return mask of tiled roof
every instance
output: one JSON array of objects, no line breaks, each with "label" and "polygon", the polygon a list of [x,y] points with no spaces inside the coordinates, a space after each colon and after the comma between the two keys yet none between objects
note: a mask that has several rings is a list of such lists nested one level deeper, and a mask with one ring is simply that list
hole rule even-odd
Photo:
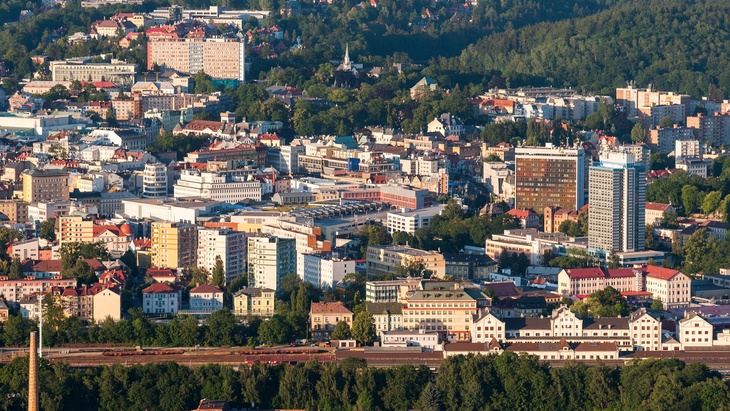
[{"label": "tiled roof", "polygon": [[148,287],[143,290],[142,293],[146,294],[167,293],[174,293],[175,291],[173,288],[166,284],[162,283],[155,283]]},{"label": "tiled roof", "polygon": [[331,313],[352,314],[352,312],[348,309],[340,302],[332,302],[330,303],[326,302],[318,303],[316,302],[311,304],[311,313],[319,313],[323,314],[327,313]]},{"label": "tiled roof", "polygon": [[681,273],[676,270],[660,267],[648,265],[643,268],[643,271],[647,273],[647,277],[660,279],[665,280],[669,280],[676,275]]},{"label": "tiled roof", "polygon": [[218,293],[222,293],[222,291],[216,286],[206,284],[202,284],[190,290],[190,294],[203,294]]},{"label": "tiled roof", "polygon": [[219,131],[223,126],[222,122],[199,120],[194,120],[186,125],[184,129],[187,130],[200,131],[204,131],[205,129],[209,129],[213,131]]},{"label": "tiled roof", "polygon": [[646,202],[645,204],[645,208],[646,210],[665,211],[670,207],[670,204],[657,203],[651,202]]}]

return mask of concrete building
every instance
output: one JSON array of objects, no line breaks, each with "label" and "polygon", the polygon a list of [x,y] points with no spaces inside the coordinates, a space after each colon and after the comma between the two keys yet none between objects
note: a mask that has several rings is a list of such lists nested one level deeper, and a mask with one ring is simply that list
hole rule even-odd
[{"label": "concrete building", "polygon": [[143,182],[142,197],[147,198],[166,198],[168,195],[168,189],[169,185],[167,167],[160,163],[150,163],[145,165],[143,176]]},{"label": "concrete building", "polygon": [[396,232],[404,232],[412,235],[418,229],[430,226],[431,221],[434,216],[441,214],[445,206],[443,205],[438,205],[418,210],[401,212],[389,212],[387,215],[386,225],[389,233],[392,234]]},{"label": "concrete building", "polygon": [[195,226],[190,224],[171,222],[153,222],[151,226],[151,247],[150,256],[152,267],[177,269],[196,265],[197,259],[197,230]]},{"label": "concrete building", "polygon": [[706,115],[699,113],[695,116],[691,116],[686,118],[687,127],[694,129],[696,138],[703,144],[710,144],[718,147],[722,145],[726,145],[730,144],[730,113],[717,113]]},{"label": "concrete building", "polygon": [[442,339],[438,332],[432,331],[427,331],[423,328],[418,330],[404,330],[382,331],[379,334],[381,347],[420,347],[425,350],[436,351],[440,351],[442,347]]},{"label": "concrete building", "polygon": [[296,146],[286,145],[276,148],[270,148],[267,152],[267,160],[270,166],[274,167],[281,175],[287,175],[298,174],[300,171],[298,158],[300,154],[305,154],[305,146]]},{"label": "concrete building", "polygon": [[286,276],[296,274],[296,262],[297,258],[296,243],[295,239],[289,239],[273,237],[248,237],[248,267],[249,285],[259,288],[265,288],[277,290],[281,279]]},{"label": "concrete building", "polygon": [[585,204],[587,191],[588,158],[583,148],[575,149],[555,148],[551,146],[545,147],[518,147],[515,152],[515,207],[536,210],[542,210],[548,206],[555,206],[568,209],[579,209]]},{"label": "concrete building", "polygon": [[688,106],[681,104],[668,104],[666,105],[655,105],[644,107],[639,107],[637,110],[637,114],[640,124],[646,129],[650,129],[658,126],[664,118],[669,117],[672,121],[673,124],[684,125]]},{"label": "concrete building", "polygon": [[645,287],[647,291],[652,293],[654,299],[660,299],[664,305],[665,309],[687,307],[691,301],[691,279],[686,275],[678,271],[655,266],[647,266],[643,268],[646,273]]},{"label": "concrete building", "polygon": [[330,334],[334,329],[338,322],[343,321],[351,327],[353,319],[353,313],[340,302],[312,302],[310,310],[311,339],[316,340],[329,340]]},{"label": "concrete building", "polygon": [[260,316],[269,317],[275,315],[275,290],[264,288],[244,288],[233,294],[234,306],[234,314],[240,316]]},{"label": "concrete building", "polygon": [[195,313],[208,312],[212,312],[223,309],[223,292],[216,286],[206,284],[202,284],[190,290],[189,310]]},{"label": "concrete building", "polygon": [[116,84],[122,84],[131,86],[134,82],[134,78],[136,71],[136,64],[116,63],[117,64],[104,63],[94,63],[84,60],[73,59],[64,61],[50,61],[50,69],[53,81],[71,81],[75,80],[96,82],[103,81],[110,81]]},{"label": "concrete building", "polygon": [[702,150],[702,146],[698,140],[690,139],[686,140],[679,140],[675,141],[674,151],[675,159],[678,160],[686,158],[690,159],[697,158],[702,158],[703,153]]},{"label": "concrete building", "polygon": [[412,277],[408,278],[403,278],[395,280],[379,281],[366,281],[366,301],[372,303],[401,303],[407,300],[408,296],[420,288],[422,279],[421,277]]},{"label": "concrete building", "polygon": [[253,178],[228,172],[219,173],[201,172],[194,170],[186,170],[181,173],[181,177],[173,186],[175,198],[180,198],[191,197],[211,199],[232,203],[248,200],[261,201],[262,191],[261,183]]},{"label": "concrete building", "polygon": [[6,301],[14,303],[20,302],[23,297],[27,297],[34,293],[41,293],[43,294],[50,293],[55,286],[63,289],[76,286],[76,278],[63,279],[59,277],[49,278],[29,278],[27,277],[23,279],[7,280],[0,280],[0,294],[3,295]]},{"label": "concrete building", "polygon": [[398,274],[405,267],[415,267],[422,264],[424,270],[430,270],[432,275],[438,278],[443,278],[445,274],[445,264],[443,255],[435,251],[426,251],[413,248],[408,246],[392,245],[384,245],[382,246],[369,246],[367,250],[366,262],[367,266],[367,277],[372,278],[388,274]]},{"label": "concrete building", "polygon": [[142,308],[144,314],[169,315],[177,314],[180,309],[181,297],[181,291],[163,283],[155,283],[141,291],[143,297]]},{"label": "concrete building", "polygon": [[27,203],[34,203],[44,201],[49,201],[60,200],[65,201],[69,199],[69,174],[65,171],[54,169],[33,169],[22,172],[23,188],[23,195],[22,199]]},{"label": "concrete building", "polygon": [[202,215],[210,215],[215,213],[221,209],[221,201],[202,199],[182,199],[184,200],[165,198],[167,199],[155,198],[153,199],[131,199],[122,201],[124,208],[123,212],[126,217],[136,219],[142,219],[149,218],[158,220],[189,223],[190,224],[195,223],[198,217]]},{"label": "concrete building", "polygon": [[329,257],[319,254],[304,254],[302,257],[303,263],[301,269],[298,265],[298,274],[301,279],[323,289],[334,289],[337,283],[341,282],[346,274],[355,273],[355,260],[346,260]]},{"label": "concrete building", "polygon": [[212,274],[214,268],[218,257],[221,259],[225,273],[225,280],[226,284],[235,278],[245,274],[247,266],[246,260],[247,250],[247,242],[245,233],[232,230],[228,228],[209,228],[198,230],[197,235],[198,242],[197,247],[197,266],[207,269]]},{"label": "concrete building", "polygon": [[589,199],[590,208],[589,217],[589,233],[588,248],[597,250],[621,252],[632,251],[640,251],[644,249],[645,223],[645,197],[646,185],[643,166],[636,164],[633,154],[624,152],[610,152],[602,154],[600,163],[590,168]]},{"label": "concrete building", "polygon": [[712,164],[712,160],[708,159],[694,158],[684,158],[677,160],[675,166],[677,169],[686,171],[689,176],[695,175],[704,178],[708,178],[708,169]]},{"label": "concrete building", "polygon": [[148,70],[152,71],[152,67],[156,64],[166,70],[170,70],[193,75],[201,70],[215,79],[230,79],[237,80],[241,83],[245,81],[245,43],[237,38],[184,38],[180,39],[161,37],[151,37],[147,44],[147,54]]},{"label": "concrete building", "polygon": [[8,218],[8,222],[13,224],[18,223],[24,223],[28,221],[28,204],[22,200],[18,199],[11,199],[9,200],[0,200],[0,213],[4,215]]},{"label": "concrete building", "polygon": [[695,129],[690,127],[682,127],[675,125],[670,128],[662,128],[660,127],[649,129],[649,141],[654,150],[666,154],[668,154],[675,149],[675,142],[678,141],[691,140],[695,138]]}]

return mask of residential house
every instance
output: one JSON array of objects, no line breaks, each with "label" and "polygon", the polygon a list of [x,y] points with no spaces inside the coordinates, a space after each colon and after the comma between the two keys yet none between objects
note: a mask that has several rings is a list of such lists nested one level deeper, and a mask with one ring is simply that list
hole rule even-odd
[{"label": "residential house", "polygon": [[313,340],[328,340],[337,323],[341,321],[346,322],[351,328],[353,319],[353,313],[340,302],[313,302],[311,305],[310,314],[311,336]]},{"label": "residential house", "polygon": [[275,290],[266,288],[245,288],[240,290],[233,295],[234,305],[234,314],[241,316],[260,316],[269,317],[275,315]]},{"label": "residential house", "polygon": [[217,286],[202,284],[190,290],[190,311],[195,313],[206,312],[211,312],[219,310],[223,308],[223,292]]}]

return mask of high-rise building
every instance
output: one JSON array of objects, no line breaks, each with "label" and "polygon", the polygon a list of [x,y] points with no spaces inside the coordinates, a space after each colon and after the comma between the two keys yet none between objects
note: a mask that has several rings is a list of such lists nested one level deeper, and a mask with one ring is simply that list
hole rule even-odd
[{"label": "high-rise building", "polygon": [[225,279],[226,283],[246,272],[246,251],[247,245],[245,233],[226,229],[203,229],[198,231],[198,246],[197,250],[198,258],[198,266],[206,268],[212,274],[218,256],[221,259],[225,273]]},{"label": "high-rise building", "polygon": [[287,239],[269,236],[271,237],[248,237],[248,267],[249,285],[253,287],[277,290],[281,279],[286,276],[296,274],[296,239]]},{"label": "high-rise building", "polygon": [[188,74],[195,74],[202,70],[214,79],[231,79],[245,82],[245,43],[236,38],[181,38],[151,37],[147,44],[148,67],[150,71],[156,63],[160,67]]},{"label": "high-rise building", "polygon": [[550,145],[544,147],[520,147],[515,150],[515,208],[531,209],[537,211],[542,211],[545,207],[552,206],[576,210],[581,208],[585,203],[587,191],[587,184],[588,158],[583,148],[557,148]]},{"label": "high-rise building", "polygon": [[23,189],[23,200],[27,203],[32,203],[42,201],[65,200],[69,200],[69,174],[65,171],[52,169],[46,170],[40,169],[26,170],[22,173]]},{"label": "high-rise building", "polygon": [[151,263],[153,267],[168,268],[176,269],[195,265],[197,261],[197,230],[195,226],[190,224],[170,222],[153,222],[151,230]]},{"label": "high-rise building", "polygon": [[644,249],[645,231],[645,195],[646,187],[643,164],[635,161],[634,154],[627,152],[606,152],[601,155],[600,163],[590,167],[589,178],[589,237],[588,245],[591,249],[620,252],[640,251]]},{"label": "high-rise building", "polygon": [[147,198],[166,198],[168,195],[168,179],[166,167],[160,163],[147,163],[145,167],[143,175],[143,188],[142,197]]}]

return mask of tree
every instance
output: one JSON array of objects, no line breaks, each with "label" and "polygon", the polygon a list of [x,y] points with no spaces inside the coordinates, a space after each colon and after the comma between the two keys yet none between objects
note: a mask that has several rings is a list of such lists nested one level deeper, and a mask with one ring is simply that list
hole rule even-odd
[{"label": "tree", "polygon": [[260,326],[258,332],[258,341],[265,344],[281,344],[289,342],[291,330],[286,320],[281,315],[277,314],[267,321],[264,321]]},{"label": "tree", "polygon": [[640,143],[644,141],[646,132],[642,126],[638,123],[633,126],[633,127],[631,131],[631,138],[632,142],[636,143]]},{"label": "tree", "polygon": [[220,256],[216,256],[215,261],[214,267],[212,273],[212,277],[211,284],[223,288],[225,285],[225,273],[222,260]]},{"label": "tree", "polygon": [[40,223],[39,237],[48,241],[52,242],[56,240],[56,235],[55,228],[56,218],[50,218]]},{"label": "tree", "polygon": [[240,333],[236,332],[238,321],[231,311],[227,309],[221,309],[212,313],[207,322],[208,328],[206,338],[208,345],[213,346],[229,346],[238,345]]},{"label": "tree", "polygon": [[608,285],[605,289],[594,292],[584,302],[577,302],[571,306],[571,310],[578,313],[583,316],[615,317],[619,315],[626,316],[629,312],[627,303],[619,291]]},{"label": "tree", "polygon": [[702,204],[702,208],[705,214],[710,214],[717,210],[722,200],[722,192],[718,191],[714,191],[707,194],[704,198]]},{"label": "tree", "polygon": [[618,256],[615,251],[615,250],[612,249],[609,254],[608,259],[608,268],[611,269],[619,268],[620,266],[620,261]]},{"label": "tree", "polygon": [[678,217],[677,213],[672,211],[666,211],[662,216],[661,222],[661,226],[665,228],[674,229],[679,228]]},{"label": "tree", "polygon": [[353,322],[351,333],[353,338],[363,345],[367,345],[372,344],[376,337],[377,336],[374,318],[368,311],[363,311],[356,316]]},{"label": "tree", "polygon": [[672,128],[674,124],[674,123],[669,115],[666,116],[660,120],[659,126],[662,128]]},{"label": "tree", "polygon": [[443,407],[441,399],[441,394],[438,388],[435,383],[429,382],[424,388],[421,393],[419,401],[421,411],[442,411]]},{"label": "tree", "polygon": [[651,310],[660,311],[664,311],[664,306],[662,301],[660,297],[655,297],[652,302],[652,303],[650,307]]},{"label": "tree", "polygon": [[339,321],[335,326],[334,330],[331,332],[330,337],[333,340],[346,340],[351,338],[351,334],[350,327],[345,321]]},{"label": "tree", "polygon": [[193,78],[194,84],[194,94],[200,94],[211,93],[216,91],[213,85],[211,76],[207,75],[202,69],[195,74]]},{"label": "tree", "polygon": [[558,231],[567,235],[571,237],[578,237],[583,235],[582,231],[578,223],[572,220],[564,220],[558,228]]},{"label": "tree", "polygon": [[75,278],[79,284],[85,284],[89,285],[98,282],[98,278],[93,270],[86,262],[76,259],[74,265],[68,268],[62,268],[61,272],[62,278]]},{"label": "tree", "polygon": [[690,185],[686,185],[682,187],[682,202],[685,212],[688,216],[697,211],[702,204],[703,200],[703,193],[699,191],[697,187]]}]

